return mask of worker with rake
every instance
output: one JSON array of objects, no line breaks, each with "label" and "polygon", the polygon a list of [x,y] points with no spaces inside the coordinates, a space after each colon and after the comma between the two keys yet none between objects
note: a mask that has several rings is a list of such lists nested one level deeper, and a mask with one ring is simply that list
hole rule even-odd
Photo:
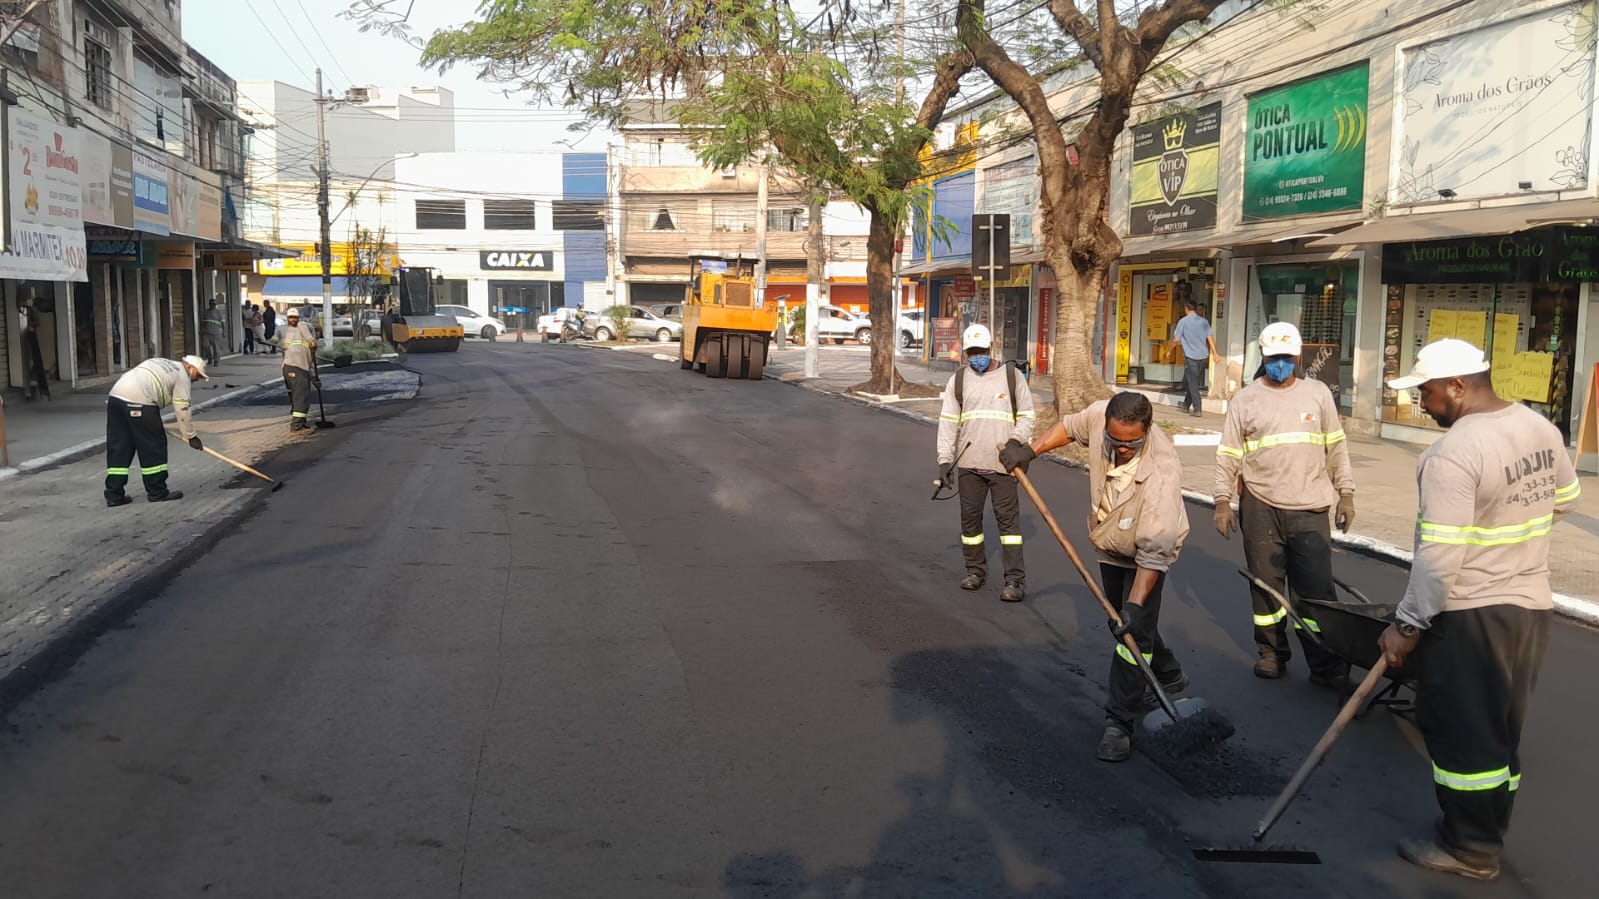
[{"label": "worker with rake", "polygon": [[[1027,445],[1013,439],[999,454],[1006,471],[1023,470],[1035,456],[1074,442],[1088,448],[1091,508],[1088,517],[1089,539],[1099,551],[1101,576],[1106,596],[1123,620],[1113,631],[1117,637],[1130,633],[1166,694],[1182,692],[1190,681],[1158,631],[1163,586],[1190,529],[1180,484],[1182,466],[1171,439],[1153,422],[1153,409],[1146,396],[1124,391],[1072,415],[1064,416],[1050,431]],[[1106,726],[1096,753],[1101,761],[1120,762],[1130,758],[1134,723],[1142,713],[1155,709],[1159,701],[1146,682],[1135,657],[1124,643],[1118,643],[1110,665]]]}]

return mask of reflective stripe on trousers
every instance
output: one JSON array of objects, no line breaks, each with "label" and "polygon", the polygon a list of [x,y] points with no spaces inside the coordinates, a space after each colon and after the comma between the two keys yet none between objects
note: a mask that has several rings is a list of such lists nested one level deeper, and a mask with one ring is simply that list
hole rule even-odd
[{"label": "reflective stripe on trousers", "polygon": [[[1137,666],[1138,664],[1133,654],[1124,643],[1118,642],[1116,646],[1116,653],[1123,660],[1132,665]],[[1152,653],[1141,653],[1145,663],[1153,663],[1153,657]]]},{"label": "reflective stripe on trousers", "polygon": [[962,535],[961,540],[962,544],[967,545],[982,545],[984,541],[984,535],[978,534],[979,535],[972,536]]},{"label": "reflective stripe on trousers", "polygon": [[1436,783],[1449,789],[1466,792],[1474,792],[1497,789],[1498,787],[1508,785],[1511,791],[1518,790],[1521,778],[1520,774],[1512,775],[1508,766],[1486,771],[1465,773],[1448,771],[1433,763],[1434,779]]}]

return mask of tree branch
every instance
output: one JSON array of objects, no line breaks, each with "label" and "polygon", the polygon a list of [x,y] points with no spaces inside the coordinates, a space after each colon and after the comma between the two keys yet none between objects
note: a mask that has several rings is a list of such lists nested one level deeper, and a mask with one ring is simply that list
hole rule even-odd
[{"label": "tree branch", "polygon": [[1118,19],[1115,7],[1115,0],[1098,0],[1098,8],[1100,51],[1102,60],[1112,58],[1115,54],[1115,42],[1124,35],[1125,30]]},{"label": "tree branch", "polygon": [[984,0],[959,0],[957,11],[957,30],[963,43],[968,47],[976,64],[1008,95],[1018,104],[1029,119],[1042,157],[1057,153],[1063,162],[1066,158],[1066,141],[1041,85],[1024,67],[1014,61],[980,23]]},{"label": "tree branch", "polygon": [[961,79],[975,66],[974,54],[968,49],[960,49],[940,59],[935,67],[934,80],[916,115],[915,124],[931,132],[939,124],[950,100],[959,89]]},{"label": "tree branch", "polygon": [[1100,67],[1103,58],[1099,44],[1100,36],[1099,32],[1085,14],[1077,8],[1075,0],[1049,0],[1048,7],[1051,14],[1061,29],[1074,39],[1088,59],[1095,65],[1096,69]]},{"label": "tree branch", "polygon": [[1168,0],[1163,6],[1146,10],[1140,15],[1134,33],[1141,46],[1159,48],[1182,25],[1207,18],[1225,0]]}]

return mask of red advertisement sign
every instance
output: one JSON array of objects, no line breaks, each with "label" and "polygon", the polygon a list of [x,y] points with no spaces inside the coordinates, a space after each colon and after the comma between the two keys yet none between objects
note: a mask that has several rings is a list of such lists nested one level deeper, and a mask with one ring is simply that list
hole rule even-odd
[{"label": "red advertisement sign", "polygon": [[1049,374],[1050,358],[1053,335],[1052,321],[1053,307],[1053,289],[1040,287],[1038,291],[1038,320],[1034,367],[1035,372],[1041,374]]},{"label": "red advertisement sign", "polygon": [[932,318],[932,342],[933,358],[959,362],[961,357],[958,318]]}]

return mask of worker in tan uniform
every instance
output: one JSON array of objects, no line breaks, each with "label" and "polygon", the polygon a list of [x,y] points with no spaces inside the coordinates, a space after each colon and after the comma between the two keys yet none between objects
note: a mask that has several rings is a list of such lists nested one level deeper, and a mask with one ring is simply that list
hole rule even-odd
[{"label": "worker in tan uniform", "polygon": [[[1214,491],[1216,528],[1228,540],[1240,519],[1245,558],[1251,574],[1287,597],[1309,629],[1320,626],[1299,598],[1335,599],[1328,510],[1336,505],[1336,525],[1346,533],[1354,518],[1354,482],[1337,406],[1326,384],[1297,376],[1303,345],[1296,326],[1282,321],[1264,327],[1258,339],[1264,359],[1263,374],[1230,400],[1218,449]],[[1280,679],[1293,652],[1287,634],[1287,612],[1267,592],[1252,587],[1253,623],[1259,657],[1253,669],[1256,677]],[[1313,683],[1343,689],[1348,681],[1349,664],[1316,643],[1314,635],[1299,634]],[[1236,518],[1230,501],[1238,496],[1240,510]]]},{"label": "worker in tan uniform", "polygon": [[282,372],[291,400],[291,433],[312,428],[308,416],[310,395],[315,374],[315,351],[317,340],[310,326],[300,323],[300,309],[291,307],[287,313],[287,324],[281,333],[279,344],[283,353]]},{"label": "worker in tan uniform", "polygon": [[1394,622],[1378,641],[1388,664],[1398,667],[1420,646],[1422,663],[1417,666],[1417,723],[1431,758],[1436,797],[1443,813],[1432,836],[1399,842],[1399,855],[1418,866],[1481,880],[1495,880],[1522,771],[1518,750],[1520,733],[1548,640],[1553,605],[1548,563],[1550,532],[1555,518],[1573,507],[1581,490],[1559,429],[1533,410],[1497,397],[1482,352],[1466,341],[1443,339],[1421,349],[1410,375],[1388,382],[1393,389],[1419,389],[1422,408],[1448,431],[1421,455],[1418,464],[1419,509],[1411,573]]},{"label": "worker in tan uniform", "polygon": [[148,502],[162,502],[182,499],[183,492],[168,489],[167,435],[162,422],[163,411],[168,404],[173,407],[179,431],[192,448],[199,450],[204,448],[191,420],[191,383],[196,380],[208,380],[205,359],[189,354],[180,360],[161,358],[149,359],[121,375],[113,386],[107,401],[107,474],[104,484],[104,496],[108,507],[118,507],[132,502],[126,491],[132,463],[137,457]]},{"label": "worker in tan uniform", "polygon": [[[1090,488],[1089,538],[1099,552],[1105,594],[1125,623],[1114,634],[1130,633],[1167,693],[1182,692],[1190,681],[1158,631],[1163,587],[1189,530],[1181,483],[1182,464],[1169,437],[1153,421],[1153,407],[1142,394],[1124,392],[1075,414],[1063,417],[1049,432],[1027,444],[1009,443],[999,454],[1007,472],[1026,467],[1036,455],[1075,442],[1088,448]],[[1136,717],[1158,705],[1131,652],[1118,639],[1109,672],[1106,727],[1096,752],[1100,761],[1119,762],[1128,759]]]}]

